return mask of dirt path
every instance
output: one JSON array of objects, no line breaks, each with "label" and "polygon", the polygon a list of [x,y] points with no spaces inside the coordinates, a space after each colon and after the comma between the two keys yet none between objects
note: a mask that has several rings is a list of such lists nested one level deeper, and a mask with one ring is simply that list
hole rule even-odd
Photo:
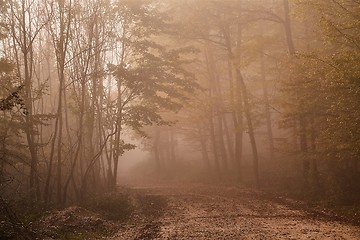
[{"label": "dirt path", "polygon": [[136,189],[142,196],[142,213],[134,217],[133,225],[129,225],[120,230],[113,239],[360,239],[360,227],[353,226],[323,218],[316,217],[312,214],[298,208],[293,204],[289,204],[271,199],[262,194],[247,190],[235,188],[200,186],[192,186],[158,187],[149,187]]}]

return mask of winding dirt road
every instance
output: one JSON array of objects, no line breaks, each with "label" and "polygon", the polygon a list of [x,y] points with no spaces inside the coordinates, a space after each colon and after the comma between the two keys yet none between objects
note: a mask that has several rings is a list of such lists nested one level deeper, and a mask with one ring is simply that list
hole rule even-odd
[{"label": "winding dirt road", "polygon": [[157,186],[135,189],[139,196],[142,196],[138,202],[142,210],[134,216],[132,223],[125,226],[111,239],[360,239],[360,227],[354,226],[339,222],[333,221],[325,217],[304,210],[288,201],[281,201],[267,197],[263,194],[249,190],[236,188],[212,187],[201,185],[191,185],[187,186]]}]

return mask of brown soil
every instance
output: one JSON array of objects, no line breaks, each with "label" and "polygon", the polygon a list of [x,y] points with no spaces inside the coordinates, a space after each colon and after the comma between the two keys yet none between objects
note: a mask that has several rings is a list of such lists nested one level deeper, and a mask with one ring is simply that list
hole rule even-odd
[{"label": "brown soil", "polygon": [[121,220],[111,220],[103,215],[78,207],[72,207],[49,214],[33,226],[37,233],[42,237],[37,239],[128,239],[135,240],[158,239],[306,239],[360,239],[360,226],[353,222],[345,221],[332,213],[323,209],[308,206],[304,203],[285,198],[274,197],[264,193],[242,188],[191,184],[187,185],[176,185],[178,186],[160,185],[148,185],[144,187],[133,187],[125,192],[133,205],[131,215]]},{"label": "brown soil", "polygon": [[182,186],[149,186],[141,188],[133,188],[138,197],[138,211],[133,215],[132,220],[122,226],[118,232],[111,239],[360,239],[360,227],[333,220],[329,213],[306,209],[306,205],[285,199],[278,199],[269,197],[265,194],[251,190],[225,187],[212,187],[201,185],[192,185]]}]

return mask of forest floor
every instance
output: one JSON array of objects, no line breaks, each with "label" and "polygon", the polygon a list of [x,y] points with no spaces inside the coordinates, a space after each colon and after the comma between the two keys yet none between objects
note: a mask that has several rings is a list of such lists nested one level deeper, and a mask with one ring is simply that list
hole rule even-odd
[{"label": "forest floor", "polygon": [[108,239],[221,239],[360,239],[360,226],[355,223],[350,223],[342,220],[335,215],[322,209],[317,209],[300,202],[289,199],[270,196],[264,193],[246,189],[231,187],[216,187],[205,185],[195,185],[191,184],[187,186],[183,185],[174,186],[164,185],[150,185],[140,188],[131,188],[132,192],[136,194],[140,202],[139,206],[127,223],[123,224],[116,234]]},{"label": "forest floor", "polygon": [[[92,205],[80,207],[71,207],[58,211],[51,211],[40,219],[31,224],[31,229],[35,235],[30,235],[19,226],[13,230],[13,235],[19,237],[2,238],[0,233],[0,239],[106,239],[114,240],[118,239],[133,240],[164,239],[284,239],[360,239],[360,219],[357,213],[350,218],[319,206],[246,188],[192,184],[171,185],[147,184],[148,185],[121,187],[115,194],[109,197],[102,197],[100,201]],[[24,238],[24,233],[30,237]]]}]

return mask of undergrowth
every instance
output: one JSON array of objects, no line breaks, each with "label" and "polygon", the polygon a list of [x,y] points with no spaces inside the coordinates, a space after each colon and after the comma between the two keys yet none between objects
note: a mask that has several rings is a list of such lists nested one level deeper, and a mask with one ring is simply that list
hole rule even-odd
[{"label": "undergrowth", "polygon": [[131,199],[128,194],[120,192],[115,192],[111,193],[106,193],[92,197],[85,203],[80,204],[80,207],[68,207],[61,210],[38,204],[33,204],[26,198],[16,201],[8,201],[1,197],[0,212],[0,239],[41,239],[45,238],[58,239],[95,239],[104,236],[108,236],[114,233],[117,229],[116,224],[129,219],[134,207]]},{"label": "undergrowth", "polygon": [[119,192],[112,192],[93,197],[93,198],[82,206],[87,209],[91,210],[100,214],[110,220],[119,221],[123,221],[127,219],[133,211],[133,205],[130,196],[126,194]]}]

